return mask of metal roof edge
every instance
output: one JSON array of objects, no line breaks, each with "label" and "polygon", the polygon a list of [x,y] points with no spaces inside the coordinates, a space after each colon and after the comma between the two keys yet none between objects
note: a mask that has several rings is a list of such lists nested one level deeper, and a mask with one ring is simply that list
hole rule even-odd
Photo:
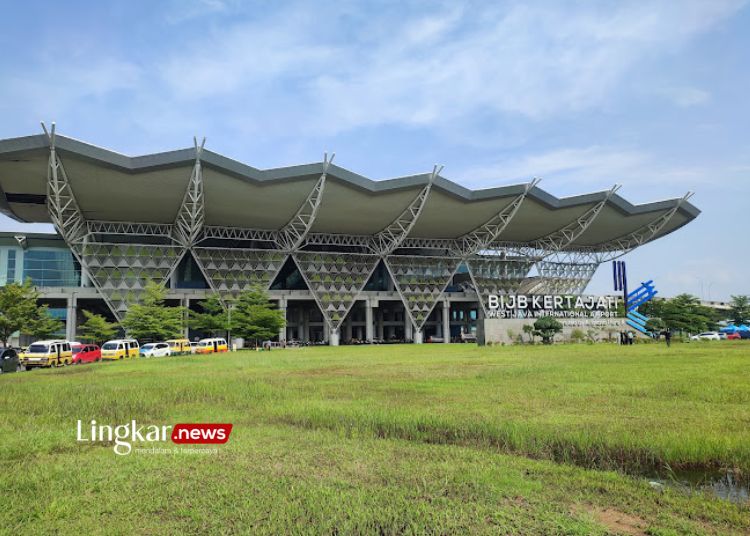
[{"label": "metal roof edge", "polygon": [[[195,154],[193,147],[132,157],[65,136],[56,135],[56,143],[60,150],[131,173],[136,173],[172,167],[188,166],[194,164]],[[261,170],[209,150],[204,150],[201,161],[210,167],[248,181],[262,183],[290,180],[306,175],[323,173],[323,162],[290,166]],[[401,189],[409,189],[426,185],[431,174],[427,173],[380,180],[373,180],[333,164],[329,169],[329,176],[368,192],[381,193]],[[518,195],[526,185],[519,184],[476,190],[469,189],[442,176],[437,176],[434,186],[464,201],[479,201]],[[530,197],[551,208],[556,209],[596,203],[608,194],[604,191],[559,198],[536,186],[529,191]],[[0,140],[0,155],[10,155],[48,147],[47,138],[42,134]],[[615,193],[608,202],[628,216],[672,208],[678,199],[652,202],[635,205]],[[700,210],[689,202],[684,202],[679,210],[692,220],[700,214]],[[6,204],[0,204],[0,211],[18,220]]]}]

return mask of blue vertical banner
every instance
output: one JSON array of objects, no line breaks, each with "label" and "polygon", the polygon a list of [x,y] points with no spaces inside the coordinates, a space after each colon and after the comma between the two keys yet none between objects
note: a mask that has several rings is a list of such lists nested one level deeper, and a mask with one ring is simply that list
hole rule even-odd
[{"label": "blue vertical banner", "polygon": [[613,274],[614,290],[617,292],[622,292],[626,307],[628,298],[627,287],[627,277],[625,263],[624,261],[613,261],[612,265],[613,267]]}]

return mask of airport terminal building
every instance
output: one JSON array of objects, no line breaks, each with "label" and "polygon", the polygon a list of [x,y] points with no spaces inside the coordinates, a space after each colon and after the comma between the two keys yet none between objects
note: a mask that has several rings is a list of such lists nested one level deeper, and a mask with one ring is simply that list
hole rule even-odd
[{"label": "airport terminal building", "polygon": [[56,234],[0,233],[0,285],[30,278],[54,313],[66,321],[67,338],[74,339],[81,309],[95,310],[119,320],[150,280],[166,285],[170,302],[192,308],[213,292],[225,301],[253,286],[261,286],[286,314],[287,324],[279,339],[339,343],[374,341],[456,341],[469,338],[490,294],[582,294],[599,265],[680,228],[700,213],[685,197],[634,206],[616,193],[616,189],[559,199],[540,189],[536,182],[472,191],[441,177],[439,167],[428,173],[375,182],[335,165],[327,156],[319,163],[260,170],[204,149],[202,144],[170,152],[130,157],[56,134],[53,129],[43,134],[0,140],[0,212],[18,221],[53,223]]}]

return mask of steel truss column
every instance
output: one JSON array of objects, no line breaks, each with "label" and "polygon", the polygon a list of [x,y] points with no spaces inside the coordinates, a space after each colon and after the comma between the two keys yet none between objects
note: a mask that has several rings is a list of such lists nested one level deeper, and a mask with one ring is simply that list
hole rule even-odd
[{"label": "steel truss column", "polygon": [[[164,285],[177,266],[185,251],[183,247],[174,244],[172,240],[172,225],[120,222],[87,222],[77,202],[68,177],[56,149],[54,123],[49,131],[41,124],[50,144],[50,153],[47,188],[48,208],[51,220],[88,277],[119,322],[131,303],[138,302],[146,285],[150,280]],[[127,243],[109,243],[98,241],[97,237],[115,234],[132,237],[145,236],[159,236],[169,243],[156,243],[140,244],[136,241]]]},{"label": "steel truss column", "polygon": [[283,248],[290,252],[295,251],[300,248],[313,225],[323,198],[328,169],[335,156],[334,152],[329,159],[327,153],[324,153],[323,172],[305,201],[294,216],[279,232],[279,241]]},{"label": "steel truss column", "polygon": [[579,294],[584,291],[600,264],[621,256],[650,240],[671,220],[679,209],[694,193],[690,192],[678,200],[672,208],[649,223],[626,235],[608,243],[570,251],[558,251],[550,254],[537,264],[542,281],[535,287],[534,292],[538,293]]},{"label": "steel truss column", "polygon": [[201,158],[206,139],[205,136],[199,146],[196,138],[194,136],[195,158],[195,163],[180,207],[173,228],[173,236],[175,240],[186,248],[190,248],[198,241],[205,219],[205,208]]},{"label": "steel truss column", "polygon": [[387,255],[395,251],[406,238],[417,221],[425,205],[434,181],[443,169],[443,166],[435,165],[426,185],[404,211],[390,224],[373,236],[374,247],[379,254],[383,256]]},{"label": "steel truss column", "polygon": [[652,221],[636,230],[624,236],[609,242],[591,248],[599,251],[598,258],[599,262],[607,262],[619,257],[627,253],[649,241],[660,232],[663,227],[671,220],[684,203],[686,203],[694,194],[694,192],[687,192],[683,197],[677,200],[674,207],[664,214],[656,218]]},{"label": "steel truss column", "polygon": [[457,248],[456,253],[465,258],[482,250],[488,249],[493,242],[499,237],[517,213],[530,190],[538,184],[541,180],[535,178],[525,186],[524,191],[519,195],[509,204],[484,224],[456,239],[457,243]]},{"label": "steel truss column", "polygon": [[614,185],[605,195],[603,199],[583,214],[562,228],[550,234],[535,241],[535,248],[551,253],[559,251],[564,249],[574,242],[581,234],[583,234],[595,220],[605,205],[609,200],[621,187],[620,185]]},{"label": "steel truss column", "polygon": [[74,243],[79,244],[86,234],[86,221],[75,198],[64,168],[56,150],[56,126],[53,121],[49,132],[42,121],[41,125],[48,140],[50,149],[47,179],[47,200],[48,212],[53,224],[60,235],[69,245]]},{"label": "steel truss column", "polygon": [[[527,278],[521,285],[528,292],[538,293],[549,290],[554,286],[555,293],[576,294],[581,293],[592,277],[599,263],[595,262],[581,264],[567,261],[567,254],[563,251],[585,232],[596,219],[606,204],[622,186],[616,184],[605,194],[604,198],[576,219],[554,232],[535,241],[532,248],[540,258],[536,264],[540,275],[540,281],[535,281],[531,278]],[[559,257],[561,255],[562,259],[556,258],[552,261],[546,260],[551,256]],[[581,270],[586,275],[580,276]]]}]

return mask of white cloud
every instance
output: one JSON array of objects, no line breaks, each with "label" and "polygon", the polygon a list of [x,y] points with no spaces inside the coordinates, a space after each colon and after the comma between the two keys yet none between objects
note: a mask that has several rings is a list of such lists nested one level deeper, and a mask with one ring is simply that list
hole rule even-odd
[{"label": "white cloud", "polygon": [[524,181],[534,177],[550,179],[563,177],[574,180],[577,184],[596,183],[600,184],[605,180],[616,180],[626,174],[630,175],[646,166],[650,157],[645,153],[640,151],[593,146],[585,148],[569,148],[528,155],[466,170],[461,175],[466,181],[476,186],[495,183],[499,180]]},{"label": "white cloud", "polygon": [[710,99],[710,95],[708,92],[698,88],[690,87],[671,87],[656,90],[656,93],[660,94],[673,102],[680,107],[689,107],[707,103]]},{"label": "white cloud", "polygon": [[[596,4],[586,9],[574,9],[558,4],[512,4],[508,6],[436,9],[428,15],[385,11],[377,22],[347,30],[335,6],[285,8],[265,18],[211,32],[196,41],[194,47],[177,52],[159,69],[172,93],[183,99],[217,98],[283,100],[298,114],[297,104],[304,103],[301,122],[311,128],[337,132],[364,126],[395,124],[419,126],[446,125],[470,116],[496,112],[523,116],[536,120],[603,105],[619,88],[634,64],[669,52],[737,10],[739,2],[677,2]],[[696,88],[672,88],[666,91],[679,106],[703,103],[709,95]],[[263,106],[255,105],[256,112],[264,114]],[[279,97],[284,90],[293,94]]]},{"label": "white cloud", "polygon": [[501,159],[487,164],[460,170],[453,174],[460,183],[473,188],[493,187],[504,184],[525,182],[535,177],[543,179],[542,187],[559,195],[570,195],[609,188],[614,183],[624,184],[627,189],[626,197],[632,200],[650,201],[661,195],[672,197],[690,189],[702,191],[714,189],[717,181],[721,181],[723,189],[728,192],[743,191],[747,188],[748,176],[747,166],[726,162],[697,164],[684,160],[677,163],[656,156],[647,151],[629,148],[598,146],[591,146],[582,148],[564,148]]},{"label": "white cloud", "polygon": [[193,19],[225,12],[229,9],[232,2],[221,0],[179,0],[170,4],[166,17],[167,22],[171,24],[178,24]]}]

